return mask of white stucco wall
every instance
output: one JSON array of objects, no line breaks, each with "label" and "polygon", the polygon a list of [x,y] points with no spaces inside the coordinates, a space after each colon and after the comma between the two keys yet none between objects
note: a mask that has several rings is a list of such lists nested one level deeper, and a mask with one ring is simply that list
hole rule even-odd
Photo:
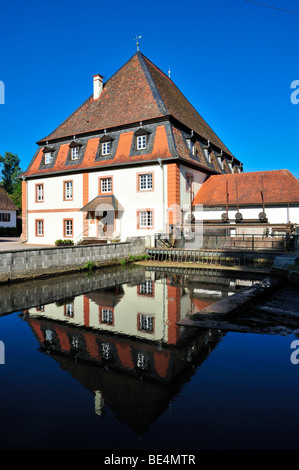
[{"label": "white stucco wall", "polygon": [[0,227],[16,227],[17,222],[16,211],[2,210],[0,210],[0,213],[3,213],[10,214],[10,221],[6,222],[4,221],[0,221]]},{"label": "white stucco wall", "polygon": [[[125,241],[128,237],[152,237],[151,244],[153,244],[153,235],[160,232],[165,233],[168,223],[168,203],[167,199],[168,191],[167,175],[168,171],[167,164],[149,164],[136,167],[129,166],[122,168],[102,170],[90,172],[88,176],[88,201],[92,201],[99,193],[99,178],[112,177],[113,194],[122,208],[113,228],[113,232],[119,232],[121,236],[121,241]],[[27,205],[28,209],[27,220],[27,243],[36,244],[53,245],[57,239],[63,238],[63,219],[73,219],[73,235],[72,239],[76,242],[83,238],[83,221],[84,215],[80,210],[87,201],[83,202],[83,174],[73,174],[72,175],[54,176],[36,179],[28,180],[27,185]],[[190,194],[186,189],[186,174],[193,174],[193,197],[208,176],[199,171],[181,165],[180,170],[180,191],[181,207],[187,212],[190,205]],[[139,173],[153,173],[153,190],[139,191],[137,184]],[[153,210],[153,226],[149,228],[139,227],[137,213],[143,210]],[[73,181],[73,200],[64,200],[64,181]],[[89,219],[89,231],[84,234],[90,237],[98,236],[98,223],[96,219]],[[36,220],[44,220],[44,237],[36,237]],[[40,202],[36,201],[36,187],[39,183],[44,185],[44,200]]]},{"label": "white stucco wall", "polygon": [[[299,224],[299,204],[297,207],[277,206],[265,207],[265,212],[267,217],[270,224],[285,224],[289,222]],[[202,211],[197,207],[194,214],[197,221],[205,220],[212,220],[219,221],[221,220],[221,216],[225,211],[225,209],[213,210],[206,210]],[[243,219],[259,220],[259,214],[263,211],[263,207],[250,208],[246,208],[240,207],[238,211],[242,213]],[[235,220],[236,209],[232,210],[228,210],[228,213],[230,221],[234,222]]]}]

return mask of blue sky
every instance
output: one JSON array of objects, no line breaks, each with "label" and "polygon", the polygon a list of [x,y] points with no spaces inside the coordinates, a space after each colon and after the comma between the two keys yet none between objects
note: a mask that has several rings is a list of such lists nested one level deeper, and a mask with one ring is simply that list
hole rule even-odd
[{"label": "blue sky", "polygon": [[296,15],[241,0],[192,0],[188,2],[156,0],[150,2],[122,1],[103,2],[92,0],[17,1],[2,3],[0,23],[1,36],[0,59],[0,79],[5,85],[5,104],[0,104],[0,155],[7,151],[18,153],[24,171],[37,148],[36,142],[51,132],[92,93],[92,76],[99,73],[107,79],[121,67],[136,51],[134,36],[141,35],[139,50],[166,73],[171,69],[171,78],[235,156],[244,163],[244,171],[256,171],[288,168],[295,176],[299,176],[299,106],[291,103],[291,83],[299,78],[298,56],[299,0],[266,0],[262,3],[278,8],[294,11]]}]

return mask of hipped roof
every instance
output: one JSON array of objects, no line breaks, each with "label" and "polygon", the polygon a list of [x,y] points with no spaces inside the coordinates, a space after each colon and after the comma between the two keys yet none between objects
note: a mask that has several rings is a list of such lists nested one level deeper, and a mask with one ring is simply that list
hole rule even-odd
[{"label": "hipped roof", "polygon": [[103,86],[103,90],[99,98],[95,101],[92,95],[72,114],[50,134],[37,143],[41,145],[47,141],[65,138],[72,136],[130,124],[163,117],[170,116],[211,143],[231,156],[232,154],[201,116],[190,103],[170,78],[141,53],[137,52],[134,56],[119,69]]}]

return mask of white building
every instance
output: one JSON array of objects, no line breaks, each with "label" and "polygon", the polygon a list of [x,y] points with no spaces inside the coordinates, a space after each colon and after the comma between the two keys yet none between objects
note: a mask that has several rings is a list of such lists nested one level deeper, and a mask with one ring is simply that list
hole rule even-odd
[{"label": "white building", "polygon": [[2,186],[0,186],[0,227],[7,228],[15,228],[17,224],[17,208],[10,198],[8,194]]},{"label": "white building", "polygon": [[192,201],[203,182],[211,175],[242,171],[242,164],[236,159],[168,77],[142,54],[138,52],[104,84],[100,74],[93,77],[93,94],[70,116],[49,135],[38,142],[38,149],[23,177],[23,229],[22,238],[30,244],[54,244],[57,239],[69,239],[77,243],[84,239],[99,238],[124,240],[128,237],[147,237],[152,241],[155,234],[169,232],[174,224],[182,222],[185,212],[190,212]]},{"label": "white building", "polygon": [[262,233],[267,228],[274,231],[279,230],[288,224],[299,225],[299,180],[287,170],[272,170],[274,171],[254,172],[212,176],[206,180],[197,193],[193,202],[195,220],[202,223],[207,227],[215,225],[231,228],[234,234],[250,233]]}]

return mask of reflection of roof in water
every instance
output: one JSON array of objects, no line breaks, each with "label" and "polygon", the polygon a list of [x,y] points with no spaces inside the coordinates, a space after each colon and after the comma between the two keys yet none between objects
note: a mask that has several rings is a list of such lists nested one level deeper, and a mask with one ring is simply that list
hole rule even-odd
[{"label": "reflection of roof in water", "polygon": [[113,308],[117,305],[124,295],[124,290],[122,286],[114,286],[114,287],[96,290],[90,293],[85,294],[89,299],[95,303],[100,306],[111,307]]},{"label": "reflection of roof in water", "polygon": [[[131,429],[140,435],[144,434],[150,426],[167,407],[170,400],[179,393],[181,386],[189,380],[195,372],[197,367],[201,365],[217,345],[222,336],[218,331],[196,330],[196,336],[191,328],[189,340],[184,342],[184,346],[179,348],[160,345],[112,334],[106,334],[86,328],[70,327],[64,324],[38,319],[32,319],[28,314],[26,318],[41,345],[41,351],[47,351],[60,365],[62,369],[67,371],[87,389],[94,392],[99,391],[107,406],[129,425]],[[46,330],[53,332],[54,343],[51,345],[46,342]],[[75,336],[80,347],[76,350],[72,349],[71,344]],[[103,345],[111,352],[110,356],[105,358]],[[144,359],[144,368],[137,366]]]}]

